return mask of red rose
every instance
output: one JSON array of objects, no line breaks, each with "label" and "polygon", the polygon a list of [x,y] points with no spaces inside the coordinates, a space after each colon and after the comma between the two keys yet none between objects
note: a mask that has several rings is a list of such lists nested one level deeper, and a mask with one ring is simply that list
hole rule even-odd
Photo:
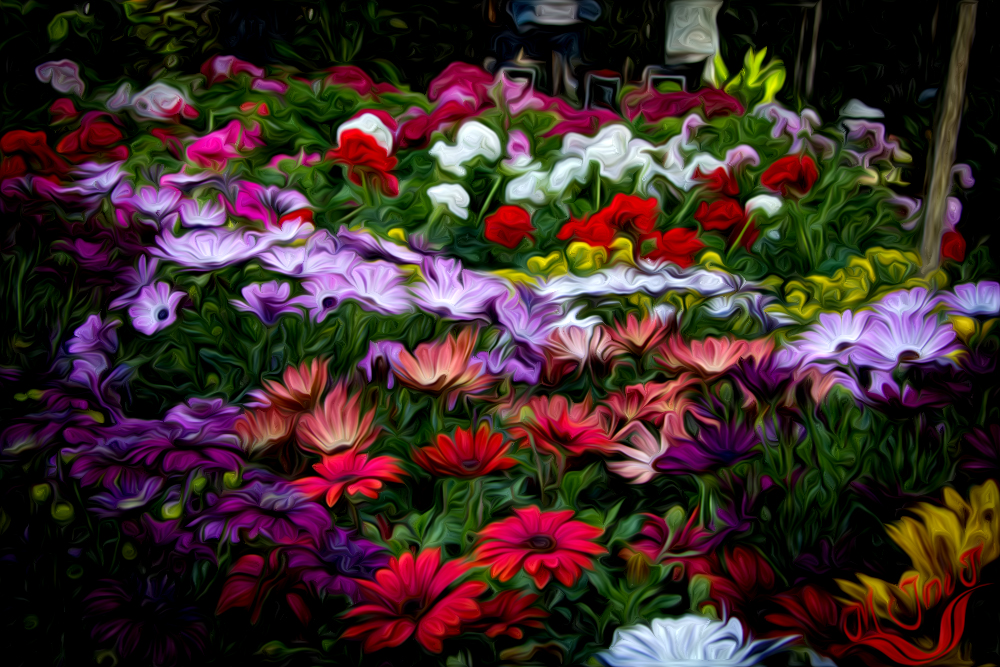
[{"label": "red rose", "polygon": [[694,217],[706,230],[726,230],[743,222],[745,217],[743,208],[734,199],[724,198],[710,203],[704,202],[700,203]]},{"label": "red rose", "polygon": [[771,190],[781,192],[785,197],[790,193],[801,196],[809,191],[818,178],[818,172],[814,161],[808,156],[786,156],[773,163],[764,173],[761,178],[762,185]]},{"label": "red rose", "polygon": [[734,176],[728,173],[725,168],[719,167],[707,174],[703,173],[699,168],[695,170],[694,179],[703,179],[708,189],[712,191],[721,192],[727,195],[734,196],[739,193],[739,188]]},{"label": "red rose", "polygon": [[652,233],[656,224],[658,213],[658,203],[654,198],[644,199],[631,195],[617,194],[609,206],[588,217],[581,220],[572,219],[562,227],[557,236],[560,240],[567,240],[573,237],[591,245],[608,247],[613,241],[616,230],[624,230],[628,227],[641,234]]},{"label": "red rose", "polygon": [[357,185],[362,185],[362,173],[377,184],[384,193],[394,197],[398,195],[398,179],[389,173],[399,162],[372,137],[359,129],[348,129],[340,136],[340,145],[327,153],[326,158],[348,166],[348,178]]},{"label": "red rose", "polygon": [[943,259],[952,259],[959,262],[964,261],[966,247],[966,243],[963,237],[958,232],[950,231],[945,233],[942,237],[941,247],[940,252]]},{"label": "red rose", "polygon": [[694,229],[674,228],[664,233],[653,232],[642,237],[641,241],[645,243],[651,241],[655,242],[655,247],[643,256],[648,259],[672,261],[684,269],[694,263],[694,255],[704,248],[704,244],[697,237],[697,233]]},{"label": "red rose", "polygon": [[518,246],[525,237],[533,241],[532,234],[535,230],[530,220],[530,214],[520,207],[511,205],[500,206],[496,212],[485,219],[485,239],[512,249]]},{"label": "red rose", "polygon": [[128,158],[128,151],[126,147],[118,147],[111,150],[106,150],[112,145],[122,140],[123,134],[115,125],[99,120],[102,116],[107,115],[102,112],[89,112],[83,116],[80,128],[66,135],[57,145],[56,150],[64,155],[73,162],[78,162],[97,154],[105,154],[113,160],[122,160]]},{"label": "red rose", "polygon": [[15,130],[5,134],[0,140],[0,151],[8,155],[15,152],[20,152],[27,158],[28,164],[35,171],[47,174],[62,174],[66,172],[68,167],[63,159],[59,156],[48,146],[46,134],[42,131],[34,132],[29,132],[22,130]]}]

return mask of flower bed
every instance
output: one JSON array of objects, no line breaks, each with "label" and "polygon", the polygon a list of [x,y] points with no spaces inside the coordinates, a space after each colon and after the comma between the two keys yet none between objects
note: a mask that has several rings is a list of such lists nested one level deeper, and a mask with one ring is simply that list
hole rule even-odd
[{"label": "flower bed", "polygon": [[[977,645],[965,630],[969,610],[999,553],[994,371],[1000,291],[985,249],[968,249],[958,230],[960,199],[950,198],[939,271],[920,271],[920,203],[896,192],[911,158],[877,121],[847,118],[825,126],[811,109],[796,113],[774,100],[786,77],[781,63],[750,52],[736,75],[696,92],[630,85],[620,95],[620,111],[574,108],[507,75],[453,63],[421,95],[374,80],[346,65],[309,76],[216,56],[194,77],[168,77],[144,89],[88,82],[71,60],[47,63],[36,74],[56,90],[47,131],[9,130],[2,138],[2,207],[14,222],[5,251],[19,325],[35,321],[39,338],[13,340],[15,364],[1,370],[18,406],[3,436],[4,520],[5,567],[30,571],[42,551],[54,575],[30,574],[12,613],[44,624],[53,595],[82,618],[76,650],[145,665],[248,659],[355,664],[632,664],[864,661],[868,664],[943,664]],[[958,166],[958,184],[972,187],[971,170]]]}]

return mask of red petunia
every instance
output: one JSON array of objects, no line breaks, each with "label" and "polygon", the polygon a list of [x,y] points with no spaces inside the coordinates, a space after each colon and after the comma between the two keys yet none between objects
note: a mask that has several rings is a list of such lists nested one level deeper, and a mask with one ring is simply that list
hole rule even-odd
[{"label": "red petunia", "polygon": [[517,247],[525,237],[533,241],[532,234],[535,230],[531,222],[529,213],[521,207],[510,205],[500,206],[496,212],[485,219],[485,239],[511,249]]},{"label": "red petunia", "polygon": [[347,166],[349,180],[358,185],[363,184],[362,175],[376,183],[385,194],[395,197],[399,194],[398,179],[389,172],[397,165],[397,159],[393,156],[371,136],[359,129],[353,128],[343,132],[340,137],[340,145],[327,153],[326,158]]},{"label": "red petunia", "polygon": [[645,199],[632,195],[616,194],[609,206],[584,219],[572,219],[561,228],[557,236],[560,240],[574,239],[596,246],[610,247],[616,232],[630,229],[640,234],[648,234],[654,231],[658,215],[658,202],[653,198]]},{"label": "red petunia", "polygon": [[960,233],[954,231],[950,231],[943,234],[942,239],[940,252],[942,259],[951,259],[960,262],[964,261],[966,248],[966,242]]},{"label": "red petunia", "polygon": [[684,269],[694,263],[694,256],[704,248],[704,243],[698,240],[696,230],[681,228],[673,228],[664,233],[656,231],[646,235],[641,238],[642,243],[654,242],[655,246],[642,256],[648,259],[656,261],[671,261]]},{"label": "red petunia", "polygon": [[745,219],[745,214],[742,206],[735,200],[728,198],[724,198],[713,202],[701,202],[694,216],[695,220],[699,222],[705,230],[727,230],[742,223]]},{"label": "red petunia", "polygon": [[491,566],[490,575],[502,581],[508,581],[523,569],[531,576],[538,588],[543,588],[553,576],[565,586],[572,586],[582,575],[584,569],[593,569],[592,555],[606,553],[606,549],[592,541],[604,533],[602,529],[580,521],[571,520],[573,510],[542,512],[536,505],[522,509],[515,509],[515,516],[491,524],[480,532],[480,544],[475,553],[477,564]]},{"label": "red petunia", "polygon": [[52,117],[52,123],[55,124],[74,119],[79,115],[72,100],[68,98],[62,98],[55,101],[49,108],[49,112]]},{"label": "red petunia", "polygon": [[780,192],[785,196],[792,194],[800,197],[809,191],[818,178],[818,172],[814,161],[808,156],[793,156],[781,158],[768,167],[761,177],[761,183],[768,189]]},{"label": "red petunia", "polygon": [[83,116],[80,128],[64,136],[55,149],[74,162],[78,162],[96,155],[103,155],[112,160],[123,160],[128,158],[128,149],[124,146],[111,147],[116,143],[122,140],[124,136],[120,129],[113,124],[102,120],[102,117],[109,115],[102,112],[89,112]]},{"label": "red petunia", "polygon": [[370,458],[365,454],[360,454],[352,449],[332,456],[324,456],[322,462],[312,466],[321,476],[298,479],[292,483],[312,499],[324,496],[328,506],[333,507],[345,491],[349,495],[359,494],[372,499],[376,499],[384,481],[401,482],[399,475],[406,474],[399,466],[397,460],[390,456],[381,456]]},{"label": "red petunia", "polygon": [[418,642],[428,650],[438,654],[443,648],[443,639],[461,634],[463,625],[481,617],[481,609],[475,598],[489,587],[483,582],[468,582],[460,584],[447,594],[446,590],[458,582],[470,568],[469,564],[458,561],[441,562],[440,548],[424,549],[417,557],[407,552],[398,558],[391,558],[388,566],[375,572],[375,581],[356,579],[363,602],[344,613],[347,618],[361,617],[363,621],[348,628],[342,636],[346,638],[364,638],[364,649],[369,652],[400,645],[415,634]]},{"label": "red petunia", "polygon": [[24,162],[34,171],[45,174],[64,174],[68,169],[67,163],[48,146],[46,134],[42,131],[32,132],[21,130],[6,132],[0,140],[0,150],[8,157],[5,162],[11,158],[11,154],[17,152],[23,155],[22,160],[12,166],[8,166],[5,170],[13,172],[17,171]]},{"label": "red petunia", "polygon": [[510,449],[500,433],[491,433],[489,426],[483,422],[474,437],[470,429],[456,429],[454,439],[444,434],[438,434],[435,445],[421,448],[414,451],[413,458],[416,463],[429,472],[436,475],[466,478],[473,478],[488,474],[493,471],[511,468],[517,464],[516,460],[506,456]]},{"label": "red petunia", "polygon": [[731,174],[723,167],[719,167],[706,174],[696,167],[694,178],[700,180],[704,180],[705,184],[709,190],[722,193],[733,197],[739,193],[739,187],[735,177]]}]

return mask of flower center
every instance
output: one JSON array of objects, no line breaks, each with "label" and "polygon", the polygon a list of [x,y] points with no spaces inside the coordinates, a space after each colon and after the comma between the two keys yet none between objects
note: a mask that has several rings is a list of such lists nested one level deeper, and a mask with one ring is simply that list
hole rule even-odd
[{"label": "flower center", "polygon": [[167,308],[161,308],[157,310],[156,315],[157,320],[162,321],[166,320],[169,315]]},{"label": "flower center", "polygon": [[410,617],[411,618],[418,618],[424,611],[424,607],[421,599],[408,599],[403,605],[401,609],[401,615]]},{"label": "flower center", "polygon": [[465,460],[461,462],[462,467],[467,470],[473,470],[478,467],[480,462],[475,459],[468,459],[470,460]]},{"label": "flower center", "polygon": [[920,356],[919,352],[912,350],[907,350],[899,354],[898,359],[899,362],[907,362],[919,360]]},{"label": "flower center", "polygon": [[541,550],[550,550],[555,546],[555,542],[551,537],[543,535],[536,535],[528,540],[527,543],[532,549]]},{"label": "flower center", "polygon": [[333,307],[336,302],[335,298],[332,296],[327,296],[322,300],[321,304],[324,309],[328,309]]}]

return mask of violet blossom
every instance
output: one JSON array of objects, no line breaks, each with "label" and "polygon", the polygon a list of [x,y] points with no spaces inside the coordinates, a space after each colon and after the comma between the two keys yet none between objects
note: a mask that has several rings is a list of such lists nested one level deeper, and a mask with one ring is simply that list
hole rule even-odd
[{"label": "violet blossom", "polygon": [[118,341],[116,329],[121,325],[121,320],[113,319],[104,322],[99,315],[93,314],[87,318],[84,324],[77,328],[72,339],[67,344],[67,351],[71,354],[80,354],[96,352],[113,354],[118,349]]},{"label": "violet blossom", "polygon": [[405,346],[395,341],[382,340],[370,342],[368,354],[358,363],[358,368],[365,372],[367,380],[371,382],[386,378],[388,388],[392,390],[394,383],[394,377],[391,369],[394,364],[398,363],[400,353],[405,350]]},{"label": "violet blossom", "polygon": [[155,275],[158,262],[155,258],[147,262],[147,257],[143,254],[139,259],[136,267],[127,269],[118,276],[117,285],[124,285],[126,290],[110,303],[110,309],[119,309],[129,304],[138,296],[142,289],[151,286],[155,279]]},{"label": "violet blossom", "polygon": [[308,295],[297,297],[293,300],[294,304],[306,308],[312,321],[317,323],[321,322],[338,307],[342,299],[342,294],[348,284],[345,279],[337,275],[321,275],[304,280],[302,284]]},{"label": "violet blossom", "polygon": [[857,364],[885,371],[893,370],[900,364],[954,364],[953,357],[962,349],[956,341],[956,333],[950,323],[940,324],[935,314],[923,314],[918,310],[908,315],[891,314],[873,318],[867,333],[852,358]]},{"label": "violet blossom", "polygon": [[173,324],[176,320],[176,307],[184,297],[184,293],[171,291],[170,285],[165,282],[159,282],[154,285],[141,288],[138,298],[128,310],[134,327],[143,334],[151,335]]},{"label": "violet blossom", "polygon": [[164,230],[156,239],[159,248],[151,248],[152,254],[176,263],[188,269],[199,270],[211,270],[245,261],[276,244],[294,241],[311,233],[314,229],[310,223],[286,222],[279,231],[261,232],[218,229],[199,229],[191,231],[179,237],[175,237],[170,230]]},{"label": "violet blossom", "polygon": [[338,526],[334,526],[323,535],[318,549],[292,548],[288,550],[288,568],[302,568],[301,579],[317,594],[346,595],[356,603],[360,600],[359,589],[356,579],[371,579],[376,571],[388,563],[389,555],[383,548]]},{"label": "violet blossom", "polygon": [[243,488],[226,492],[206,515],[195,519],[191,525],[199,525],[199,533],[202,540],[218,539],[235,543],[244,538],[251,540],[261,537],[277,544],[301,544],[304,537],[317,544],[321,542],[323,533],[330,528],[330,517],[324,506],[313,502],[289,485],[277,482],[270,484],[255,481]]},{"label": "violet blossom", "polygon": [[387,315],[398,315],[412,310],[411,299],[408,290],[403,286],[406,276],[403,271],[393,264],[379,260],[371,262],[356,262],[346,276],[348,285],[342,295],[343,300],[348,298],[357,300],[364,309]]},{"label": "violet blossom", "polygon": [[468,320],[484,317],[486,306],[499,297],[506,295],[508,291],[501,282],[464,269],[459,260],[437,257],[427,257],[421,264],[421,272],[425,280],[411,288],[420,308],[451,319]]},{"label": "violet blossom", "polygon": [[179,206],[180,221],[184,227],[217,227],[225,224],[227,219],[225,207],[220,203],[210,201],[202,203],[192,199],[184,199]]},{"label": "violet blossom", "polygon": [[683,473],[697,473],[709,471],[717,467],[730,466],[754,455],[754,450],[761,441],[759,434],[752,426],[740,421],[719,421],[709,414],[696,408],[694,412],[699,428],[697,436],[679,435],[676,446],[669,447],[666,453],[654,462],[653,467],[660,472]]},{"label": "violet blossom", "polygon": [[815,365],[822,368],[830,368],[834,364],[847,365],[851,356],[868,331],[871,314],[868,310],[855,313],[849,310],[841,313],[821,313],[818,321],[802,334],[800,339],[792,344],[792,349],[798,354],[805,365]]},{"label": "violet blossom", "polygon": [[982,316],[991,317],[1000,313],[1000,283],[993,281],[983,281],[978,283],[967,283],[955,285],[952,292],[943,292],[940,299],[953,313],[965,316]]},{"label": "violet blossom", "polygon": [[175,188],[169,187],[158,188],[151,186],[143,186],[136,195],[132,197],[128,203],[138,214],[138,220],[155,228],[165,227],[169,228],[175,225],[179,217],[177,209],[181,199],[181,192]]},{"label": "violet blossom", "polygon": [[274,326],[282,315],[291,313],[302,314],[290,301],[291,288],[289,283],[279,283],[275,280],[265,283],[255,283],[243,288],[241,292],[243,300],[231,300],[231,302],[238,310],[255,314],[267,326]]}]

